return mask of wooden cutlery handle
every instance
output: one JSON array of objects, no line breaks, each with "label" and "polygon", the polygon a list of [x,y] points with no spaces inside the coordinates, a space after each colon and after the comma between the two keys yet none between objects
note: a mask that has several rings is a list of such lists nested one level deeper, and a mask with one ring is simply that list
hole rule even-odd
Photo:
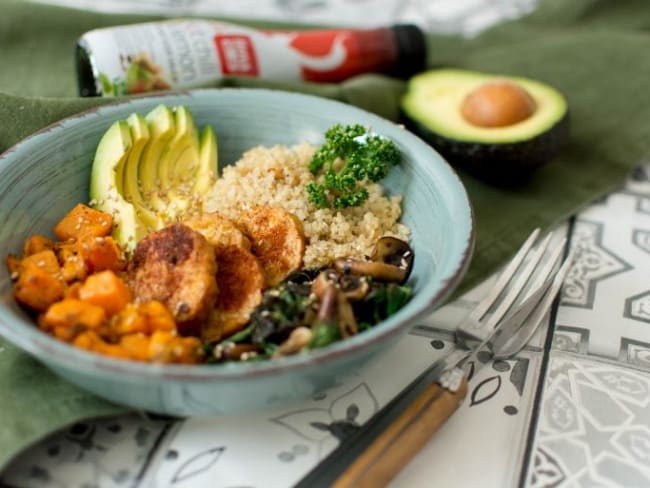
[{"label": "wooden cutlery handle", "polygon": [[467,392],[467,378],[463,377],[461,384],[455,392],[451,392],[437,383],[430,384],[416,399],[339,477],[334,484],[334,488],[374,488],[387,485],[394,476],[415,456],[431,437],[459,406]]}]

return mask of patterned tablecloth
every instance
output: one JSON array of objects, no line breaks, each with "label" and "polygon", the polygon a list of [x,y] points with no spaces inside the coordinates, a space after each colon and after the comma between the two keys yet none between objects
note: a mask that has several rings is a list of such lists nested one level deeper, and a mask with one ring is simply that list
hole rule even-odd
[{"label": "patterned tablecloth", "polygon": [[[472,380],[466,402],[392,483],[400,487],[463,487],[650,486],[650,258],[650,165],[641,167],[621,190],[593,204],[555,232],[569,236],[569,245],[576,250],[576,258],[562,291],[560,303],[527,347],[515,359],[487,364]],[[490,285],[489,281],[420,322],[385,356],[303,404],[240,417],[194,418],[181,421],[133,415],[77,424],[42,441],[18,457],[1,476],[0,482],[14,487],[283,487],[295,484],[334,449],[342,438],[357,430],[436,359],[451,349],[454,329]],[[523,14],[535,4],[531,1],[446,0],[391,2],[393,19],[416,18],[428,28],[472,34],[501,19]],[[298,11],[301,19],[319,19],[332,13],[323,8],[346,1],[276,1],[261,13],[268,18]],[[205,9],[208,1],[140,1],[139,5],[160,8]],[[55,0],[60,3],[90,6],[99,4],[82,0]],[[120,8],[121,0],[102,1],[103,8]],[[371,1],[349,1],[346,5],[363,4],[366,9]],[[362,18],[346,17],[352,25],[362,23]]]}]

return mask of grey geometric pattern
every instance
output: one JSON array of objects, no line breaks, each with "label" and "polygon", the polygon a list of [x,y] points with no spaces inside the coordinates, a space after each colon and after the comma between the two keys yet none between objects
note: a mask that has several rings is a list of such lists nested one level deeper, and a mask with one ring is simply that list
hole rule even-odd
[{"label": "grey geometric pattern", "polygon": [[621,363],[626,363],[633,366],[650,370],[650,343],[642,342],[634,339],[622,338],[621,341],[621,346],[618,359]]},{"label": "grey geometric pattern", "polygon": [[624,316],[631,319],[650,323],[650,290],[644,292],[626,299],[625,303]]},{"label": "grey geometric pattern", "polygon": [[583,360],[577,361],[569,354],[552,358],[546,382],[545,398],[539,419],[536,451],[528,475],[528,485],[537,488],[553,486],[588,486],[635,487],[650,486],[650,381],[648,377],[615,365]]},{"label": "grey geometric pattern", "polygon": [[634,245],[643,250],[650,255],[650,231],[646,230],[636,229],[633,232],[632,241]]},{"label": "grey geometric pattern", "polygon": [[553,342],[552,347],[554,350],[558,350],[566,352],[584,354],[588,352],[589,336],[589,329],[565,326],[557,326],[553,335]]},{"label": "grey geometric pattern", "polygon": [[642,197],[638,199],[636,209],[638,213],[646,214],[650,214],[650,198]]},{"label": "grey geometric pattern", "polygon": [[585,220],[576,220],[571,239],[571,244],[575,252],[574,263],[565,281],[561,300],[562,305],[574,307],[592,308],[594,299],[595,291],[598,282],[631,269],[630,265],[607,249],[602,244],[603,224]]}]

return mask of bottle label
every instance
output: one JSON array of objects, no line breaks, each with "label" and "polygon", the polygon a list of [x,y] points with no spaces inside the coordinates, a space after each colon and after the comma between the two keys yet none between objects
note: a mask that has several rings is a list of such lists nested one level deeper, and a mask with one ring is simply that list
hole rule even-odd
[{"label": "bottle label", "polygon": [[[158,90],[195,88],[206,85],[224,76],[247,76],[284,81],[337,81],[358,73],[388,66],[394,59],[394,50],[381,30],[366,31],[365,35],[353,30],[328,30],[293,32],[262,31],[222,22],[198,20],[170,20],[90,31],[81,38],[81,43],[90,54],[100,91],[104,95],[118,95],[139,93]],[[366,45],[369,40],[378,45],[370,47]]]}]

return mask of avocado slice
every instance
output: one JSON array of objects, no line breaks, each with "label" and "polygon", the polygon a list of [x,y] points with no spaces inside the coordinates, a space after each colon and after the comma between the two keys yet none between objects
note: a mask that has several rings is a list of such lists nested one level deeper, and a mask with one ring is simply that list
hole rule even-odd
[{"label": "avocado slice", "polygon": [[158,176],[164,199],[167,204],[166,211],[166,217],[170,222],[186,211],[190,205],[192,197],[192,181],[199,158],[199,135],[191,113],[185,106],[179,106],[174,108],[175,133],[165,149],[158,164]]},{"label": "avocado slice", "polygon": [[133,141],[129,124],[124,120],[114,122],[102,137],[97,147],[91,170],[90,191],[91,206],[98,210],[112,214],[114,221],[112,235],[119,243],[135,245],[140,226],[134,206],[123,198],[121,191],[124,166],[133,146]]},{"label": "avocado slice", "polygon": [[164,212],[168,203],[161,197],[168,190],[162,186],[159,173],[159,162],[168,149],[168,145],[176,133],[176,127],[172,110],[167,105],[159,105],[144,117],[148,125],[150,136],[149,143],[143,148],[138,167],[138,179],[142,196],[149,209],[154,212]]},{"label": "avocado slice", "polygon": [[475,175],[493,183],[509,184],[519,181],[545,162],[557,155],[568,134],[569,116],[567,100],[558,90],[546,84],[527,78],[496,75],[464,70],[441,69],[427,71],[411,78],[401,104],[403,119],[406,126],[428,142],[450,162],[466,169]]},{"label": "avocado slice", "polygon": [[131,130],[132,146],[124,167],[122,186],[122,193],[127,201],[131,203],[134,207],[136,212],[136,216],[142,225],[136,230],[136,242],[149,232],[160,229],[164,225],[162,219],[154,212],[150,209],[141,192],[139,181],[139,169],[140,161],[143,151],[150,140],[150,131],[146,120],[142,115],[133,113],[126,120]]},{"label": "avocado slice", "polygon": [[218,162],[217,141],[216,136],[212,127],[208,125],[204,129],[200,137],[199,150],[199,157],[194,179],[193,193],[196,195],[203,195],[207,193],[216,180],[218,172]]}]

